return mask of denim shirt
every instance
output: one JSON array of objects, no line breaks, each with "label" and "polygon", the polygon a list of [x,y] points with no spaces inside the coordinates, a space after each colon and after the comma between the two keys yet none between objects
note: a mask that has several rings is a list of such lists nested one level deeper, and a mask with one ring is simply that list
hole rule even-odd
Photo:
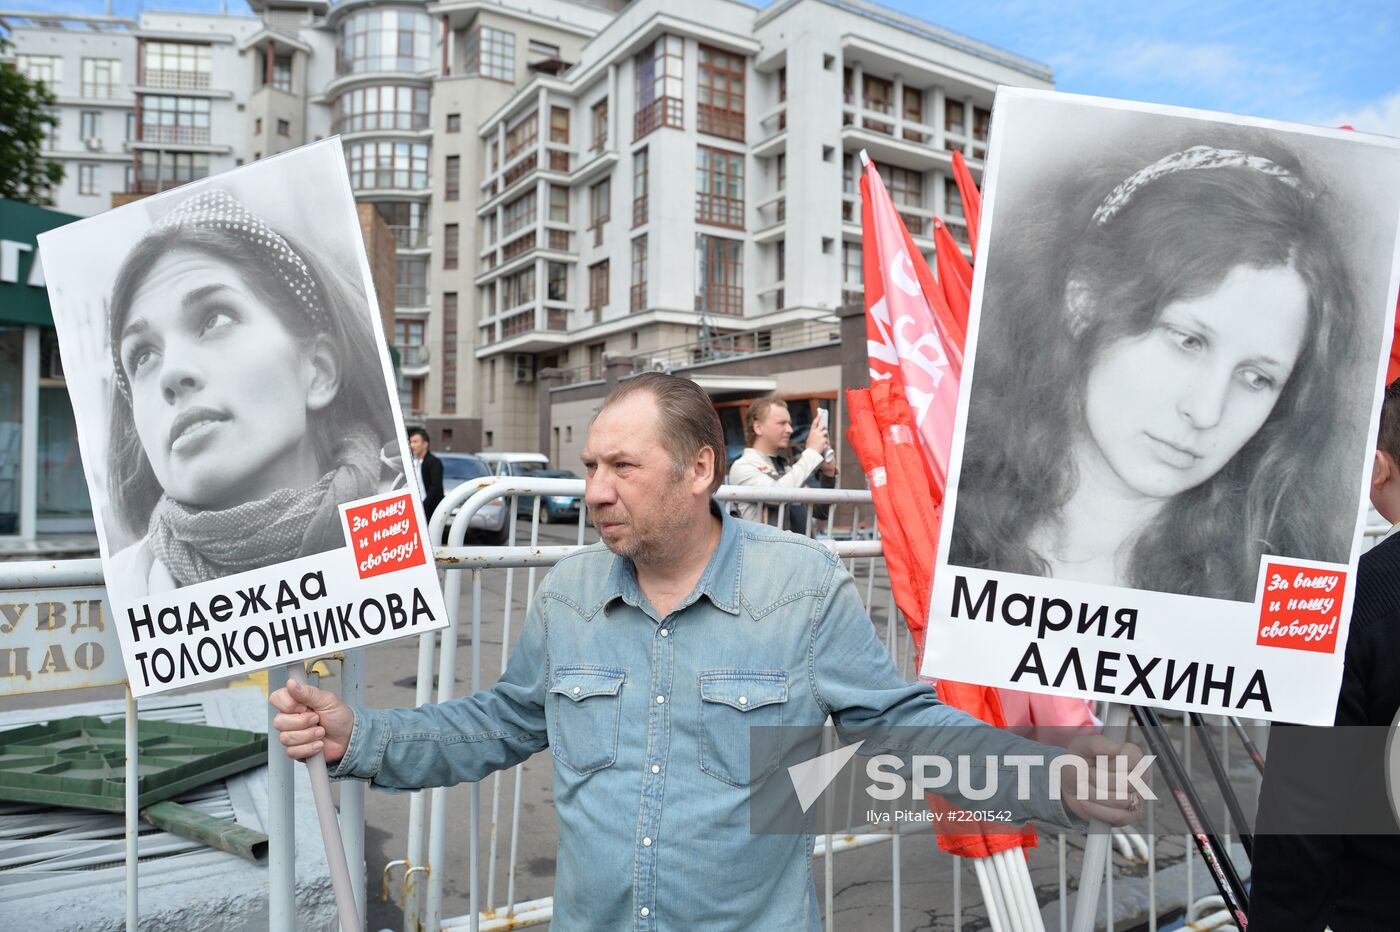
[{"label": "denim shirt", "polygon": [[[749,725],[822,725],[829,715],[839,730],[890,725],[921,726],[931,754],[944,747],[975,755],[1035,747],[940,703],[930,686],[903,680],[863,609],[854,581],[831,551],[812,540],[724,515],[720,542],[694,590],[666,617],[659,617],[639,588],[632,564],[597,543],[563,558],[541,583],[507,668],[493,689],[441,704],[398,710],[358,709],[348,750],[331,774],[371,779],[376,786],[410,789],[475,781],[549,747],[554,759],[553,793],[559,826],[553,928],[559,930],[820,929],[812,871],[813,835],[752,834],[749,816]],[[974,804],[1061,826],[1081,824],[1049,797],[1047,779],[1033,787],[1030,802],[1014,802],[1014,780],[1006,779],[996,797]],[[822,751],[815,736],[807,758]]]}]

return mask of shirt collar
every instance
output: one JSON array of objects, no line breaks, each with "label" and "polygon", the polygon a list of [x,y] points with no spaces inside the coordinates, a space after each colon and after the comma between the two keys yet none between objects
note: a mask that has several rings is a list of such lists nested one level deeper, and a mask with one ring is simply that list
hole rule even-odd
[{"label": "shirt collar", "polygon": [[[677,606],[676,611],[682,610],[703,596],[707,597],[713,605],[731,615],[739,615],[739,595],[742,540],[736,519],[732,517],[712,498],[710,502],[710,513],[721,519],[721,538],[693,591]],[[630,606],[640,609],[645,601],[636,578],[635,567],[631,560],[615,555],[601,605],[604,614],[613,602],[619,599]]]}]

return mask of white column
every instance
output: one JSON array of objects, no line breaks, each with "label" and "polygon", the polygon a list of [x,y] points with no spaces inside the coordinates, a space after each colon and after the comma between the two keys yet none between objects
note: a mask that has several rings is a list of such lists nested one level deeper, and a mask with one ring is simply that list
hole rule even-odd
[{"label": "white column", "polygon": [[856,110],[852,124],[858,128],[863,127],[863,112],[864,108],[863,91],[863,66],[857,63],[852,67],[852,104]]},{"label": "white column", "polygon": [[902,77],[896,76],[893,82],[893,88],[891,106],[892,111],[891,115],[894,138],[903,139],[903,123],[905,110],[904,101],[904,83]]},{"label": "white column", "polygon": [[932,141],[934,148],[941,150],[947,150],[945,130],[946,106],[945,94],[941,85],[935,85],[932,89],[931,122],[934,132]]},{"label": "white column", "polygon": [[974,132],[974,103],[973,98],[967,96],[964,100],[964,134],[966,142],[963,148],[964,153],[968,158],[972,158],[972,151]]},{"label": "white column", "polygon": [[606,142],[607,149],[615,151],[619,149],[619,125],[622,119],[623,109],[618,98],[619,83],[618,78],[618,67],[616,63],[611,63],[608,70],[608,132]]},{"label": "white column", "polygon": [[22,351],[22,382],[20,466],[19,534],[21,539],[32,540],[36,537],[37,480],[40,356],[40,327],[33,325],[25,326]]}]

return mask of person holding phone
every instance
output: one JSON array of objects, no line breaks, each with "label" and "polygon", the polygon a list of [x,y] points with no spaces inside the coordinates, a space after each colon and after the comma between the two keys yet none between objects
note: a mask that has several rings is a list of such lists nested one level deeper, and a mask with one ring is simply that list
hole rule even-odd
[{"label": "person holding phone", "polygon": [[[789,463],[784,455],[793,431],[791,416],[785,401],[773,394],[754,400],[745,416],[745,430],[748,446],[730,468],[728,484],[744,486],[800,488],[819,470],[823,476],[834,477],[837,473],[824,410],[820,409],[808,433],[806,447],[794,462]],[[739,503],[738,512],[742,519],[773,525],[778,525],[780,507],[777,503]],[[786,528],[800,534],[806,531],[806,511],[803,506],[793,504],[786,507]]]}]

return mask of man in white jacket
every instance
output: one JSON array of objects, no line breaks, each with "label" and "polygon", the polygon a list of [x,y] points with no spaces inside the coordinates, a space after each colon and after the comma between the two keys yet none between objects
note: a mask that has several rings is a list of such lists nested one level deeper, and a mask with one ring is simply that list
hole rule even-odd
[{"label": "man in white jacket", "polygon": [[[818,468],[826,476],[836,476],[835,462],[825,462],[824,457],[830,446],[828,429],[822,422],[814,421],[809,430],[806,448],[794,462],[788,465],[780,454],[787,446],[793,430],[790,413],[783,399],[771,395],[755,400],[750,406],[745,418],[746,448],[731,467],[728,482],[732,485],[799,489]],[[778,506],[758,503],[739,503],[738,515],[746,520],[770,524],[777,524]],[[788,505],[786,524],[790,530],[803,531],[805,524],[805,509],[799,505]]]}]

